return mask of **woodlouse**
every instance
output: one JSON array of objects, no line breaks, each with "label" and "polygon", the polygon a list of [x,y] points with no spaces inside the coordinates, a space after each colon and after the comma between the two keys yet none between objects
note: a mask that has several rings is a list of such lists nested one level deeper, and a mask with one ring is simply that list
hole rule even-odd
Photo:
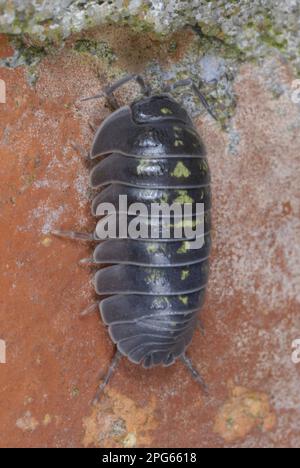
[{"label": "woodlouse", "polygon": [[[211,244],[210,231],[211,227],[210,212],[211,207],[210,176],[205,147],[185,109],[169,94],[175,87],[190,85],[208,111],[212,114],[205,99],[191,80],[185,80],[166,87],[161,95],[152,94],[150,88],[139,75],[133,75],[124,78],[105,90],[103,94],[86,99],[92,99],[105,95],[114,112],[103,122],[96,133],[89,156],[90,160],[102,158],[91,170],[90,181],[93,189],[104,189],[96,195],[92,203],[92,214],[97,216],[100,203],[111,203],[116,206],[118,196],[126,194],[130,203],[137,202],[148,204],[163,200],[184,202],[188,200],[194,207],[197,202],[205,202],[204,243],[201,249],[190,250],[187,239],[152,240],[115,238],[104,240],[96,245],[91,263],[108,265],[98,270],[94,278],[96,294],[105,297],[99,303],[101,316],[117,349],[104,382],[100,386],[98,394],[102,391],[114,371],[121,356],[125,356],[132,362],[148,368],[158,365],[169,366],[179,357],[198,382],[205,388],[203,380],[185,353],[193,335],[198,319],[198,313],[204,301],[205,288],[208,280],[208,260]],[[126,106],[119,107],[114,94],[115,90],[133,78],[142,88],[143,97]],[[90,235],[82,233],[55,231],[57,235],[84,240],[100,241],[96,232]]]}]

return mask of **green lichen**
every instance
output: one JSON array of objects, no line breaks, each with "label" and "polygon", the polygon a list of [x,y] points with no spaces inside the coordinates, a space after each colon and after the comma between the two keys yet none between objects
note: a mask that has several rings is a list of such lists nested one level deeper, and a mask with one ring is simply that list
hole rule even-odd
[{"label": "green lichen", "polygon": [[0,60],[0,66],[11,68],[15,68],[25,66],[27,74],[27,80],[30,85],[34,85],[38,78],[38,66],[41,60],[48,55],[52,54],[54,52],[54,48],[50,44],[46,43],[42,46],[36,45],[30,45],[26,44],[22,38],[18,37],[11,38],[11,43],[16,52],[13,55],[13,56]]}]

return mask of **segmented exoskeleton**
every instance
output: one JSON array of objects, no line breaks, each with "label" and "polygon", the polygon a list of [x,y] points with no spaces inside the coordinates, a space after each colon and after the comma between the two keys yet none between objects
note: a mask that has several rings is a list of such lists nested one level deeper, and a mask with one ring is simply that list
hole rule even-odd
[{"label": "segmented exoskeleton", "polygon": [[[199,311],[204,301],[205,288],[208,280],[208,260],[211,244],[210,230],[211,226],[210,212],[211,206],[210,177],[205,147],[186,111],[170,96],[171,86],[159,95],[152,95],[151,91],[140,76],[129,76],[104,91],[111,105],[118,108],[113,92],[130,79],[136,79],[142,88],[143,97],[127,106],[116,109],[102,124],[96,133],[90,154],[90,160],[102,159],[91,170],[90,182],[93,189],[103,189],[95,197],[92,203],[92,215],[99,216],[99,207],[104,203],[110,203],[117,207],[119,195],[127,195],[128,204],[140,202],[147,206],[153,203],[190,203],[194,209],[197,203],[204,203],[205,208],[203,246],[198,249],[190,249],[190,239],[121,239],[117,235],[110,239],[99,241],[99,232],[103,222],[103,217],[98,221],[94,235],[89,236],[56,231],[56,234],[82,239],[89,238],[97,242],[92,259],[93,264],[108,265],[98,270],[94,277],[94,284],[97,295],[106,297],[98,302],[101,316],[117,349],[115,356],[105,380],[101,385],[100,390],[106,385],[120,357],[125,356],[132,362],[148,368],[158,365],[170,366],[179,356],[198,381],[203,385],[201,377],[193,367],[185,352],[192,338],[198,319]],[[191,83],[193,89],[207,109],[206,101],[196,87]],[[174,84],[176,86],[191,84],[185,81]]]}]

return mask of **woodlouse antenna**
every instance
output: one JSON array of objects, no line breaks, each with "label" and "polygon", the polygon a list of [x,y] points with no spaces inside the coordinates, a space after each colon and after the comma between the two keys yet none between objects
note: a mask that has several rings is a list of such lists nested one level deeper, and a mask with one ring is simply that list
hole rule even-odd
[{"label": "woodlouse antenna", "polygon": [[53,230],[52,229],[51,234],[62,238],[65,238],[73,240],[90,241],[95,241],[95,238],[93,233],[88,233],[72,231],[66,230],[67,231],[59,230]]},{"label": "woodlouse antenna", "polygon": [[84,161],[88,161],[92,158],[90,158],[90,153],[84,149],[81,145],[72,141],[70,143],[72,147],[84,160]]},{"label": "woodlouse antenna", "polygon": [[151,96],[151,86],[145,82],[144,78],[140,75],[132,74],[134,75],[128,75],[119,80],[112,85],[104,88],[99,94],[93,96],[80,99],[81,102],[88,101],[94,99],[102,98],[105,97],[109,105],[114,110],[120,107],[113,93],[118,89],[130,81],[136,81],[139,86],[140,86],[142,94],[146,96]]},{"label": "woodlouse antenna", "polygon": [[197,95],[201,102],[203,106],[206,110],[211,116],[214,120],[218,121],[217,117],[216,116],[209,105],[204,95],[194,83],[192,83],[192,89],[196,95]]},{"label": "woodlouse antenna", "polygon": [[198,317],[197,324],[198,328],[202,336],[205,336],[205,328],[203,323],[201,319],[199,318]]},{"label": "woodlouse antenna", "polygon": [[95,99],[106,97],[105,93],[102,92],[102,93],[95,95],[83,98],[80,99],[80,102],[83,102]]}]

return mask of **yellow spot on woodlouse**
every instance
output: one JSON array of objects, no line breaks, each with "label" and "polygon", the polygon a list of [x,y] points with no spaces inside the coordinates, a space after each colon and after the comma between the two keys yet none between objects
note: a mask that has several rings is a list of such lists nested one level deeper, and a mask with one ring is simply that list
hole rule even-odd
[{"label": "yellow spot on woodlouse", "polygon": [[184,241],[181,246],[177,251],[178,254],[183,254],[190,250],[190,243],[188,241]]},{"label": "yellow spot on woodlouse", "polygon": [[172,177],[180,178],[181,177],[188,178],[191,174],[190,170],[186,167],[182,161],[179,161],[176,166],[174,170],[171,174]]},{"label": "yellow spot on woodlouse", "polygon": [[186,190],[178,190],[177,193],[178,193],[178,197],[174,200],[175,203],[182,204],[192,204],[194,200],[193,199],[193,198],[188,195],[188,191]]},{"label": "yellow spot on woodlouse", "polygon": [[179,298],[180,302],[181,302],[185,305],[189,304],[188,303],[188,296],[180,296]]},{"label": "yellow spot on woodlouse", "polygon": [[186,280],[189,276],[190,274],[189,270],[182,270],[181,275],[181,279],[182,281]]},{"label": "yellow spot on woodlouse", "polygon": [[160,109],[161,113],[164,115],[171,115],[174,113],[171,111],[172,110],[166,107],[164,107]]},{"label": "yellow spot on woodlouse", "polygon": [[200,220],[184,219],[182,220],[181,220],[177,223],[173,225],[171,225],[171,227],[180,228],[195,228],[200,224]]},{"label": "yellow spot on woodlouse", "polygon": [[158,250],[158,246],[154,244],[151,244],[147,246],[147,251],[150,253],[156,253]]}]

